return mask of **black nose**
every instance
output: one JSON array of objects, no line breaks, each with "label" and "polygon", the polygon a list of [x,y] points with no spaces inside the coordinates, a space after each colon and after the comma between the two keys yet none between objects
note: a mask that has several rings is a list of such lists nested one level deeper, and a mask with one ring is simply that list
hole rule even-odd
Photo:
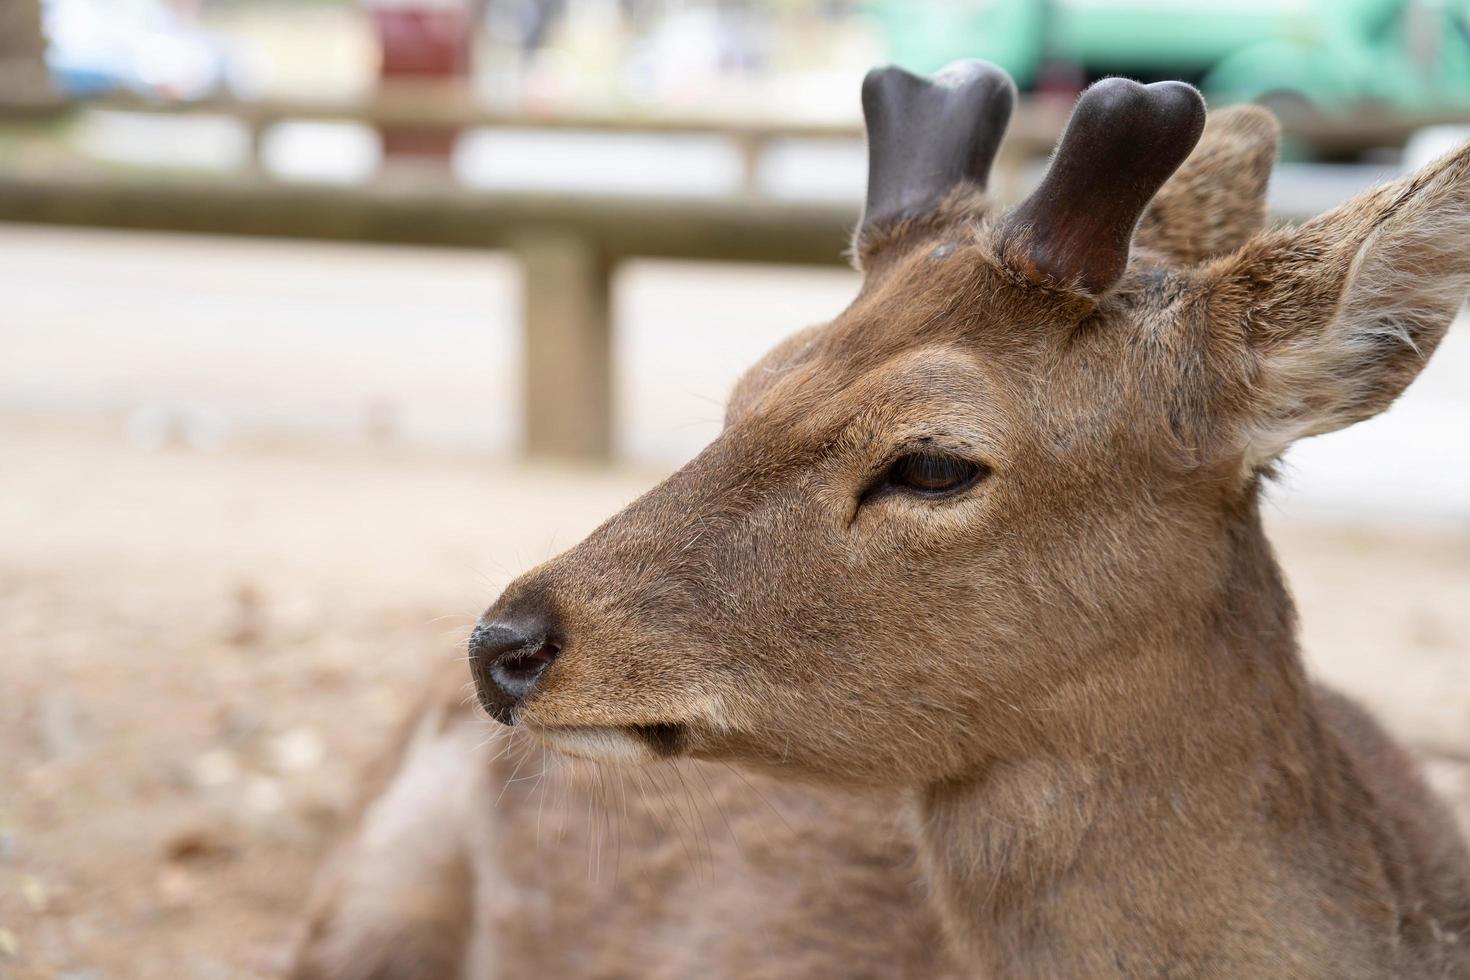
[{"label": "black nose", "polygon": [[540,677],[561,651],[561,646],[544,623],[534,621],[524,622],[496,621],[477,625],[469,640],[469,657],[480,701],[485,710],[502,723],[513,724],[512,711],[531,691]]}]

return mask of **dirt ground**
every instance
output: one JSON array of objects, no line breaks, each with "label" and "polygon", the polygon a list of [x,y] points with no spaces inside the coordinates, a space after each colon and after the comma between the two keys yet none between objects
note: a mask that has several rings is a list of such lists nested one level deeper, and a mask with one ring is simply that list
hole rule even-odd
[{"label": "dirt ground", "polygon": [[[402,449],[289,444],[234,446],[218,453],[135,449],[116,426],[45,423],[0,417],[0,915],[0,977],[90,980],[154,977],[238,978],[275,976],[313,867],[352,797],[353,774],[381,745],[432,662],[456,656],[467,626],[511,575],[573,542],[657,474],[545,468]],[[1293,524],[1276,528],[1276,540],[1300,602],[1310,658],[1318,673],[1365,701],[1424,758],[1431,778],[1470,828],[1470,531],[1463,525],[1382,528]]]}]

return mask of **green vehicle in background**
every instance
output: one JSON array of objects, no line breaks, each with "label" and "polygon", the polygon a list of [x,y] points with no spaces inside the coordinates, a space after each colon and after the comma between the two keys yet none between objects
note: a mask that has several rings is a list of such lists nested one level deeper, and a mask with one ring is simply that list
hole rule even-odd
[{"label": "green vehicle in background", "polygon": [[896,62],[916,71],[931,71],[958,57],[981,57],[1005,67],[1024,91],[1077,88],[1098,77],[1117,73],[1144,80],[1179,78],[1197,82],[1214,104],[1242,101],[1297,102],[1331,113],[1371,105],[1402,112],[1429,113],[1470,108],[1470,0],[880,0],[874,9]]}]

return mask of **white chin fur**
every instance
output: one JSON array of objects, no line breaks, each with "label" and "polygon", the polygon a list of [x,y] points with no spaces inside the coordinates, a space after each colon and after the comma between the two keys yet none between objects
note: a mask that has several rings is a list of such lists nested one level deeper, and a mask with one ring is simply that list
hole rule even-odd
[{"label": "white chin fur", "polygon": [[656,757],[650,747],[641,739],[618,728],[604,727],[552,728],[529,727],[530,734],[549,748],[576,757],[602,763],[621,764],[640,764],[655,761]]}]

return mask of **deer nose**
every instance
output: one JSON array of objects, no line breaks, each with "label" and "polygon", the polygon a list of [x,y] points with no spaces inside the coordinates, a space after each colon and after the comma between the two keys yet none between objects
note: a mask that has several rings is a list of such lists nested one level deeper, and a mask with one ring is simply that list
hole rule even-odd
[{"label": "deer nose", "polygon": [[540,621],[519,622],[495,621],[478,624],[470,636],[468,649],[472,670],[481,704],[491,716],[505,724],[513,724],[513,710],[528,696],[543,673],[561,652],[561,644],[554,639],[548,626]]}]

